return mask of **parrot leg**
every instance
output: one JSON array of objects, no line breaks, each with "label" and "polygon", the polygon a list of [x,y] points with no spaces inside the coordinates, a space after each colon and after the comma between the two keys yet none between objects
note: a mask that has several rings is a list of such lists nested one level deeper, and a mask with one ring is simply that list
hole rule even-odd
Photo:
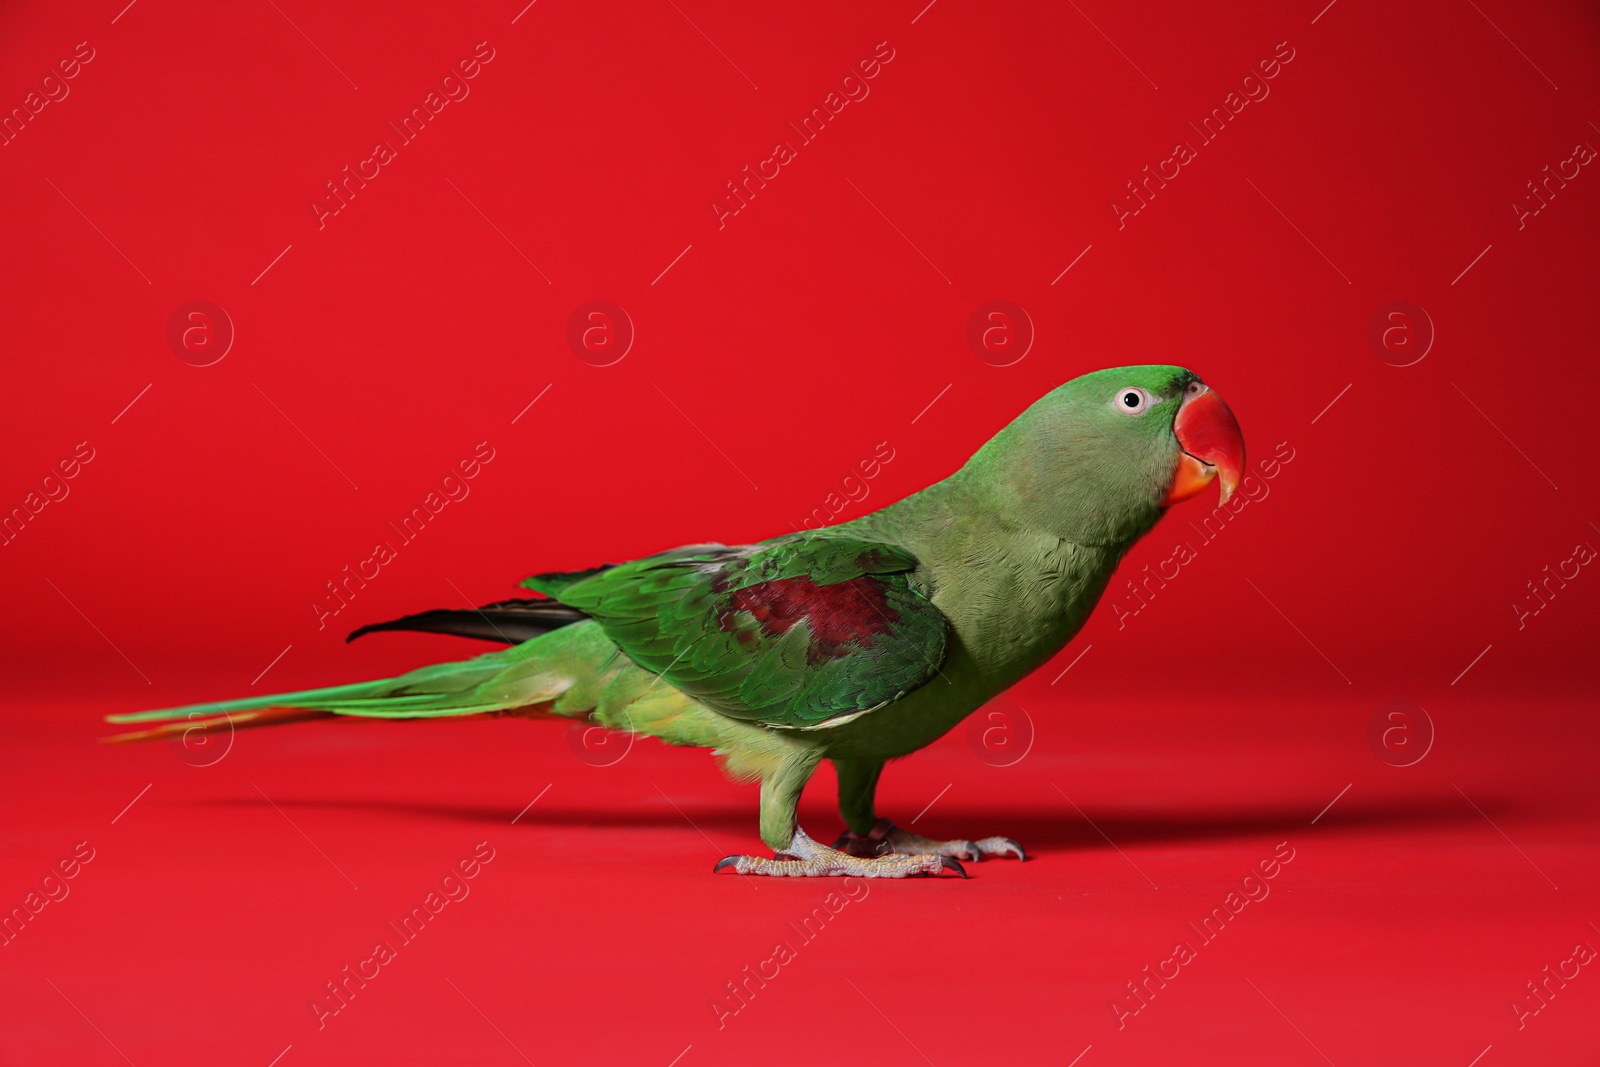
[{"label": "parrot leg", "polygon": [[865,836],[849,829],[834,842],[834,847],[852,855],[865,856],[931,854],[977,861],[986,857],[1013,854],[1020,860],[1027,859],[1022,846],[1010,838],[995,836],[974,840],[941,840],[931,839],[899,828],[887,819],[880,819]]},{"label": "parrot leg", "polygon": [[761,834],[764,841],[778,852],[772,859],[745,855],[729,856],[716,863],[713,874],[730,866],[739,874],[811,877],[827,876],[881,877],[900,878],[915,874],[935,874],[948,869],[965,877],[965,872],[957,860],[934,854],[919,854],[855,856],[814,842],[797,824],[796,814],[799,796],[821,757],[819,750],[806,748],[795,750],[761,781]]},{"label": "parrot leg", "polygon": [[948,869],[966,878],[965,872],[958,860],[936,854],[857,856],[819,844],[797,826],[789,845],[773,859],[744,855],[729,856],[716,863],[713,874],[731,866],[737,873],[776,876],[819,877],[903,878],[915,874],[936,874]]},{"label": "parrot leg", "polygon": [[874,808],[875,789],[884,765],[883,761],[834,759],[838,785],[840,814],[849,830],[864,836],[872,831],[878,821]]},{"label": "parrot leg", "polygon": [[856,856],[905,855],[931,854],[977,861],[987,856],[1013,854],[1020,860],[1026,860],[1024,850],[1016,841],[1002,837],[989,837],[977,840],[955,840],[943,841],[927,838],[896,827],[889,820],[876,818],[873,796],[883,767],[883,761],[834,759],[839,785],[840,811],[848,829],[832,846]]}]

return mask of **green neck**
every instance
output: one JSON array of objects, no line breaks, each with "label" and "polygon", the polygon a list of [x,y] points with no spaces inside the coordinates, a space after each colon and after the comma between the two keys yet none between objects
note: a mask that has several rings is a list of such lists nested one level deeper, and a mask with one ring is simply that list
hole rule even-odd
[{"label": "green neck", "polygon": [[995,536],[1010,534],[1049,538],[1083,547],[1115,550],[1118,556],[1152,528],[1164,513],[1153,492],[1127,480],[1144,477],[1133,465],[1107,453],[1095,439],[1059,439],[1035,406],[999,432],[953,475],[860,521],[863,525],[897,531],[899,540],[916,550],[954,525],[973,524]]}]

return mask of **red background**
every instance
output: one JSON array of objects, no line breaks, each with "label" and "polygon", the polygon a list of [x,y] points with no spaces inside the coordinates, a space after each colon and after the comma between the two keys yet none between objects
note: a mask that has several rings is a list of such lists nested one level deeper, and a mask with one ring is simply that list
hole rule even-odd
[{"label": "red background", "polygon": [[[1600,546],[1592,433],[1600,181],[1587,166],[1521,228],[1511,204],[1582,141],[1597,146],[1596,16],[1577,4],[1110,5],[840,4],[779,15],[731,3],[244,6],[11,4],[0,18],[0,103],[9,113],[82,40],[95,56],[0,154],[6,354],[0,508],[15,508],[82,441],[95,457],[0,553],[6,609],[1,906],[15,906],[82,840],[97,856],[0,956],[0,1058],[13,1063],[639,1063],[814,1062],[842,1053],[888,1062],[1580,1063],[1595,1055],[1600,979],[1583,971],[1519,1030],[1509,1001],[1597,931],[1592,663],[1600,582],[1583,571],[1520,630],[1512,603],[1581,542]],[[611,767],[578,758],[557,726],[511,722],[310,726],[242,735],[220,763],[195,768],[164,747],[99,748],[104,713],[378,676],[481,647],[411,634],[340,644],[347,628],[423,608],[500,599],[525,573],[785,532],[825,501],[882,440],[895,450],[849,518],[942,478],[1028,402],[1082,371],[1141,361],[1190,365],[1230,401],[1256,458],[1288,441],[1295,460],[1122,629],[1108,603],[1059,659],[1011,693],[1007,722],[1035,743],[1012,767],[984,763],[962,729],[885,774],[881,811],[938,836],[1014,833],[1035,859],[981,864],[969,882],[874,884],[720,1031],[709,1003],[834,887],[709,876],[719,855],[757,848],[754,788],[727,784],[704,754],[641,743]],[[483,839],[498,853],[463,900],[319,1032],[307,1002]],[[1284,840],[1297,857],[1228,930],[1120,1030],[1108,1003]],[[309,604],[483,440],[496,459],[324,629]],[[722,229],[708,204],[885,40],[895,51],[869,88]],[[424,132],[321,229],[309,204],[483,40],[495,56]],[[1121,230],[1110,203],[1286,40],[1295,59]],[[596,368],[567,348],[568,315],[592,298],[624,307],[638,335],[624,360]],[[196,298],[225,308],[238,336],[224,360],[197,369],[168,348],[167,318]],[[1025,307],[1037,339],[1021,362],[996,368],[967,347],[968,316],[994,298]],[[1437,736],[1421,763],[1389,767],[1367,743],[1367,720],[1392,699],[1426,708]],[[1395,299],[1425,308],[1437,337],[1420,363],[1394,368],[1367,341],[1373,313]],[[1133,552],[1130,571],[1164,558],[1207,509],[1186,504]],[[826,770],[801,809],[815,836],[839,829]]]}]

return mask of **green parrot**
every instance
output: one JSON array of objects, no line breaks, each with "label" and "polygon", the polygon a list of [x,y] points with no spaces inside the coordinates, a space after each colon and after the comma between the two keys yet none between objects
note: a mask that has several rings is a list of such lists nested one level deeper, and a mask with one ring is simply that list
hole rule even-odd
[{"label": "green parrot", "polygon": [[[1224,503],[1243,475],[1244,447],[1238,425],[1224,401],[1188,369],[1157,365],[1100,370],[1064,383],[1025,410],[950,477],[861,519],[747,545],[698,544],[585,571],[534,575],[521,584],[543,596],[499,602],[474,611],[431,611],[357,630],[420,630],[488,639],[512,646],[470,659],[424,667],[392,679],[108,717],[110,722],[159,724],[109,741],[143,740],[339,716],[397,719],[502,715],[577,719],[674,744],[712,749],[734,780],[760,782],[759,834],[776,856],[729,856],[714,867],[749,875],[895,877],[965,871],[958,860],[1024,852],[1007,837],[935,842],[877,817],[873,794],[886,761],[922,749],[1055,655],[1080,630],[1126,552],[1173,505],[1219,479]],[[823,758],[835,764],[845,834],[829,848],[797,826],[798,797]]]}]

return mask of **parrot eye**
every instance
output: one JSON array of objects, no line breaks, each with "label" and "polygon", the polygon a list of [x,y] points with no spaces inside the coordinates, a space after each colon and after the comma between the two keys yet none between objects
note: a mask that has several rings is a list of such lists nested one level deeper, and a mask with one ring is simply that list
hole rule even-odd
[{"label": "parrot eye", "polygon": [[1154,402],[1147,391],[1139,387],[1126,387],[1117,392],[1113,405],[1120,411],[1126,414],[1135,415],[1142,413]]}]

